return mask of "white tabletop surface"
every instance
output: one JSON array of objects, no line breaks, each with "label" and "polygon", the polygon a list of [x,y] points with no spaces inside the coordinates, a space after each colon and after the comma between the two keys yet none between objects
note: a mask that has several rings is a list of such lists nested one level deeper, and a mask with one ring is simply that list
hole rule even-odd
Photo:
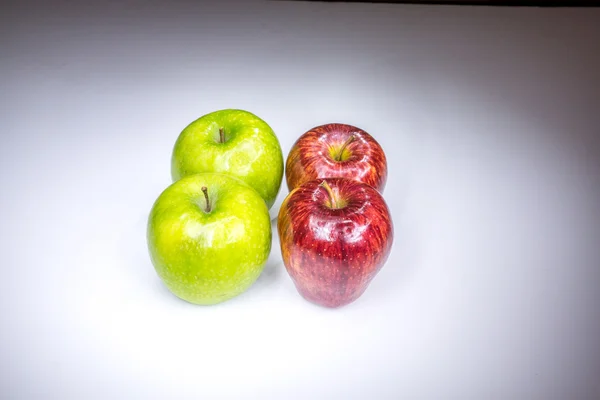
[{"label": "white tabletop surface", "polygon": [[[150,398],[367,399],[585,399],[600,394],[600,10],[255,2],[206,6],[199,2],[97,2],[96,7],[67,1],[3,4],[0,13],[0,302],[0,397],[21,399]],[[172,296],[157,277],[146,250],[146,220],[154,200],[170,182],[170,155],[176,137],[189,122],[206,113],[224,108],[248,109],[266,120],[276,131],[286,156],[296,138],[312,126],[341,121],[361,127],[376,136],[389,158],[389,180],[384,194],[393,215],[395,240],[390,259],[358,302],[337,310],[322,309],[300,298],[282,264],[277,237],[264,273],[250,290],[231,301],[212,307],[193,306]],[[274,213],[287,193],[284,183]]]}]

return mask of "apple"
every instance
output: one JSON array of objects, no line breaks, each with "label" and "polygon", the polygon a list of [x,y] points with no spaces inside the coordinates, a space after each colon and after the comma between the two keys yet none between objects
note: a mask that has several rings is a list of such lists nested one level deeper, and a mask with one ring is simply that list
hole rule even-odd
[{"label": "apple", "polygon": [[152,262],[159,276],[171,292],[182,299],[195,304],[215,304],[232,298],[247,290],[259,276],[264,267],[270,252],[272,235],[269,214],[266,204],[257,192],[239,179],[222,174],[202,173],[183,178],[172,184],[158,197],[150,212],[147,229],[147,241]]},{"label": "apple", "polygon": [[382,148],[372,136],[363,130],[353,126],[344,124],[332,123],[315,127],[302,135],[294,144],[288,156],[286,163],[286,177],[287,185],[290,191],[306,182],[311,180],[338,177],[350,178],[371,185],[382,193],[385,186],[387,175],[387,166],[386,157]]},{"label": "apple", "polygon": [[327,307],[338,307],[351,303],[363,294],[369,284],[385,263],[391,250],[393,239],[393,226],[389,210],[381,194],[371,186],[361,182],[345,178],[333,178],[325,180],[311,180],[292,190],[282,203],[278,217],[278,230],[283,261],[286,268],[300,294],[309,301]]},{"label": "apple", "polygon": [[187,126],[178,137],[172,153],[171,170],[173,181],[192,174],[206,172],[222,173],[234,176],[245,182],[258,192],[271,209],[280,188],[283,174],[283,157],[279,141],[270,126],[257,116],[247,111],[232,109],[226,109],[204,115]]}]

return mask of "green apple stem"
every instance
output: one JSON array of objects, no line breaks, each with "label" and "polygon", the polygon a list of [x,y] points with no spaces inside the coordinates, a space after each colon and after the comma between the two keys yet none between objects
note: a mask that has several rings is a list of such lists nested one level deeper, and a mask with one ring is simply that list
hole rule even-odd
[{"label": "green apple stem", "polygon": [[212,212],[211,211],[211,207],[210,200],[208,194],[208,190],[206,186],[203,186],[201,189],[204,194],[205,199],[206,203],[205,211],[208,213]]},{"label": "green apple stem", "polygon": [[353,135],[351,135],[343,144],[336,155],[335,160],[338,161],[342,161],[342,156],[345,149],[348,145],[356,140],[356,137]]},{"label": "green apple stem", "polygon": [[333,191],[326,181],[324,180],[321,184],[321,185],[327,192],[330,200],[331,206],[331,208],[336,209],[338,208],[335,195],[334,195]]},{"label": "green apple stem", "polygon": [[220,127],[219,129],[219,133],[220,143],[225,143],[225,137],[223,127]]}]

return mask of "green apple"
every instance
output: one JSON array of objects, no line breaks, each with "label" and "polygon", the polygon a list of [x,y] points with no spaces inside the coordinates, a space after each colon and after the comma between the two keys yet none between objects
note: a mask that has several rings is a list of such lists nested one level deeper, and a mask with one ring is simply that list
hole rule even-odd
[{"label": "green apple", "polygon": [[254,189],[236,178],[222,174],[210,173],[201,173],[183,178],[167,188],[155,202],[149,216],[147,231],[148,246],[152,262],[156,271],[169,290],[182,299],[195,304],[215,304],[232,298],[247,290],[261,273],[270,253],[272,233],[268,209],[264,201]]},{"label": "green apple", "polygon": [[278,139],[269,125],[257,116],[247,111],[232,109],[226,109],[204,115],[187,126],[180,134],[175,144],[172,156],[171,169],[173,181],[192,174],[206,172],[222,173],[234,176],[245,182],[257,191],[271,209],[280,188],[283,174],[283,155]]}]

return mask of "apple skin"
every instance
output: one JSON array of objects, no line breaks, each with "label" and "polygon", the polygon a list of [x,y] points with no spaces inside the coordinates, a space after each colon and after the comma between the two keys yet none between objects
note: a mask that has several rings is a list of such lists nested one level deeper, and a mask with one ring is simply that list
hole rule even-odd
[{"label": "apple skin", "polygon": [[[158,197],[150,212],[147,229],[147,240],[151,259],[156,271],[169,290],[182,299],[195,304],[215,304],[232,298],[246,291],[261,274],[270,252],[272,234],[268,210],[264,201],[255,190],[240,180],[223,174],[203,173],[183,178],[170,186]],[[205,212],[206,200],[201,188],[206,186],[211,205],[211,212]]]},{"label": "apple skin", "polygon": [[350,303],[359,298],[386,261],[390,253],[393,241],[393,226],[389,210],[381,194],[371,186],[357,181],[345,178],[332,178],[325,180],[338,200],[344,203],[341,208],[331,208],[330,196],[322,184],[323,180],[315,180],[307,182],[290,192],[282,204],[278,217],[278,230],[283,261],[286,268],[301,295],[308,301],[327,307],[339,307]]},{"label": "apple skin", "polygon": [[[266,122],[248,111],[232,109],[225,109],[204,115],[187,126],[178,137],[173,150],[171,162],[171,172],[173,181],[192,174],[206,172],[223,173],[237,177],[255,189],[267,203],[268,208],[272,207],[280,188],[283,175],[283,154],[278,140],[274,132]],[[219,128],[223,129],[225,143],[220,142]]]},{"label": "apple skin", "polygon": [[[383,194],[387,176],[387,162],[383,149],[373,137],[362,129],[346,124],[332,123],[315,127],[302,135],[294,144],[286,160],[286,177],[287,185],[290,191],[308,181],[315,179],[323,179],[337,177],[343,177],[356,180],[371,185]],[[335,156],[340,149],[352,135],[355,139],[346,146],[343,152],[343,160],[336,160]]]}]

